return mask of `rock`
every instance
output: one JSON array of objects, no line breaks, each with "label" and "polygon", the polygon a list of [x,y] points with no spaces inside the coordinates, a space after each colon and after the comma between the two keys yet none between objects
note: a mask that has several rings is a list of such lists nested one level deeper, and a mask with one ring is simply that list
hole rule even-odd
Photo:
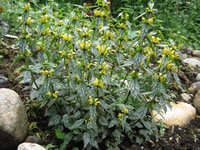
[{"label": "rock", "polygon": [[192,53],[194,56],[200,57],[200,50],[193,50]]},{"label": "rock", "polygon": [[24,142],[33,143],[42,144],[43,143],[42,139],[35,136],[28,136],[25,140]]},{"label": "rock", "polygon": [[190,102],[192,100],[192,96],[186,93],[182,93],[181,95],[182,99],[186,102]]},{"label": "rock", "polygon": [[189,88],[188,87],[188,91],[192,94],[195,94],[197,90],[197,88],[192,86]]},{"label": "rock", "polygon": [[198,73],[196,77],[196,81],[200,81],[200,73]]},{"label": "rock", "polygon": [[187,54],[182,54],[182,57],[185,59],[188,57]]},{"label": "rock", "polygon": [[177,125],[181,127],[185,126],[185,125],[189,124],[190,121],[195,118],[196,114],[196,109],[190,104],[188,104],[184,102],[178,102],[177,104],[173,102],[171,102],[171,107],[170,109],[167,105],[167,109],[166,113],[163,112],[165,111],[161,109],[158,114],[157,111],[153,110],[152,113],[153,120],[157,122],[161,120],[165,124],[170,127],[170,126]]},{"label": "rock", "polygon": [[1,74],[0,75],[0,84],[3,84],[7,82],[8,80],[8,78]]},{"label": "rock", "polygon": [[194,49],[190,47],[186,49],[188,54],[192,54],[193,50]]},{"label": "rock", "polygon": [[200,91],[200,82],[196,82],[192,84],[192,85],[188,90],[190,93],[195,94],[199,89]]},{"label": "rock", "polygon": [[17,145],[24,140],[25,137],[27,133],[28,128],[28,124],[27,117],[24,106],[18,94],[12,90],[4,88],[0,88],[0,141],[1,149],[8,149]]},{"label": "rock", "polygon": [[200,111],[200,89],[196,94],[193,100],[193,104],[199,113]]},{"label": "rock", "polygon": [[185,60],[184,58],[184,63],[186,63],[191,67],[200,66],[200,61],[195,58],[186,58]]},{"label": "rock", "polygon": [[21,144],[20,144],[17,149],[18,150],[47,150],[45,148],[39,145],[34,143],[29,143],[25,142]]}]

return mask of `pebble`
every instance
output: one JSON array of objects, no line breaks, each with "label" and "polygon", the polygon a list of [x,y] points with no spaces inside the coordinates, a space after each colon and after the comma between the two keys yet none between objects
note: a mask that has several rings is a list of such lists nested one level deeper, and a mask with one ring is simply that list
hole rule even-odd
[{"label": "pebble", "polygon": [[186,102],[190,102],[192,100],[192,96],[186,93],[182,93],[181,95],[182,99]]},{"label": "pebble", "polygon": [[196,81],[200,81],[200,73],[198,73],[196,77]]},{"label": "pebble", "polygon": [[7,82],[8,80],[8,78],[1,74],[0,75],[0,84],[3,84]]},{"label": "pebble", "polygon": [[200,50],[193,50],[192,54],[195,56],[200,57]]}]

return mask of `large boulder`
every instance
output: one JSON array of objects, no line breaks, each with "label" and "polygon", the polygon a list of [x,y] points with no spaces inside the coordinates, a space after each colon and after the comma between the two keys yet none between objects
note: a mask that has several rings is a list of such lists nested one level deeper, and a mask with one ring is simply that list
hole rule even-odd
[{"label": "large boulder", "polygon": [[171,108],[167,106],[167,109],[166,114],[163,109],[159,110],[159,112],[158,112],[154,110],[152,112],[152,116],[154,121],[158,122],[159,121],[163,121],[163,123],[169,127],[175,125],[182,127],[188,124],[189,124],[190,121],[195,118],[196,114],[196,109],[190,104],[188,104],[184,102],[178,102],[177,104],[173,102],[170,103],[171,107]]},{"label": "large boulder", "polygon": [[24,106],[18,94],[12,90],[4,88],[0,88],[0,140],[1,150],[12,149],[10,148],[14,147],[23,141],[26,136],[28,129],[28,122],[27,117]]},{"label": "large boulder", "polygon": [[195,96],[193,100],[193,105],[194,105],[198,112],[200,112],[200,91],[199,89]]},{"label": "large boulder", "polygon": [[39,145],[34,143],[29,143],[23,142],[25,143],[20,144],[17,149],[18,150],[46,150],[46,149]]}]

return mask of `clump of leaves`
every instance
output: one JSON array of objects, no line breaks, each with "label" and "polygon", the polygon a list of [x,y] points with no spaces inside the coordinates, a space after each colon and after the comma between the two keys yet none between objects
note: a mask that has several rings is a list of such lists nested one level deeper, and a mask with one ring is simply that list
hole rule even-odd
[{"label": "clump of leaves", "polygon": [[83,149],[90,149],[94,148],[99,149],[99,144],[103,143],[109,148],[114,147],[119,144],[126,138],[139,143],[150,140],[153,134],[157,139],[159,135],[159,129],[156,124],[152,120],[151,112],[153,109],[166,108],[167,100],[171,99],[173,96],[167,87],[175,80],[180,84],[177,74],[179,55],[179,45],[164,40],[156,30],[154,11],[154,1],[149,2],[147,14],[143,16],[141,23],[143,27],[140,31],[134,31],[129,20],[129,13],[121,13],[117,20],[113,20],[110,15],[109,4],[99,0],[93,11],[93,16],[87,16],[88,9],[87,6],[79,6],[67,16],[63,17],[59,17],[59,13],[52,11],[50,5],[44,8],[40,17],[38,20],[33,20],[29,12],[31,8],[29,3],[23,6],[24,11],[21,21],[22,29],[19,43],[20,49],[20,56],[26,59],[20,77],[24,78],[20,83],[29,83],[32,90],[30,96],[32,100],[37,100],[41,101],[41,107],[47,107],[49,111],[45,114],[49,117],[49,124],[55,131],[55,135],[57,139],[63,141],[59,147],[64,150],[70,145],[79,142],[83,142]]}]

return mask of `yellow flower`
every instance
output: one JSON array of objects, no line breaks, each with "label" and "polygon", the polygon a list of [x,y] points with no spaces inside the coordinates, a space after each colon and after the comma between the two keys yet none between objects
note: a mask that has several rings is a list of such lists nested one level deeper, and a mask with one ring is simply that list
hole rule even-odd
[{"label": "yellow flower", "polygon": [[139,31],[135,31],[138,33],[138,37],[141,37],[141,31],[137,30]]},{"label": "yellow flower", "polygon": [[95,9],[94,12],[94,16],[99,17],[101,14],[101,10],[99,10]]},{"label": "yellow flower", "polygon": [[41,72],[43,76],[48,76],[48,70],[40,70],[40,72]]},{"label": "yellow flower", "polygon": [[27,57],[31,56],[31,52],[29,50],[26,54]]},{"label": "yellow flower", "polygon": [[146,23],[146,21],[145,17],[142,17],[142,22],[145,23]]},{"label": "yellow flower", "polygon": [[93,101],[91,96],[89,96],[88,102],[91,106],[93,103]]},{"label": "yellow flower", "polygon": [[109,39],[113,39],[115,34],[114,33],[110,31],[106,31],[105,34],[105,36],[109,38]]},{"label": "yellow flower", "polygon": [[89,116],[88,120],[91,124],[92,121],[92,118],[90,117]]},{"label": "yellow flower", "polygon": [[118,118],[122,118],[123,114],[122,113],[118,113]]},{"label": "yellow flower", "polygon": [[49,91],[47,94],[47,96],[51,97],[52,95],[53,94]]},{"label": "yellow flower", "polygon": [[128,109],[125,107],[123,107],[122,113],[127,114],[128,113]]},{"label": "yellow flower", "polygon": [[59,91],[55,91],[52,95],[54,98],[58,98],[58,95]]},{"label": "yellow flower", "polygon": [[154,18],[149,18],[148,21],[149,24],[152,25],[154,20],[152,19]]},{"label": "yellow flower", "polygon": [[119,26],[121,29],[126,29],[126,24],[122,23],[120,23]]},{"label": "yellow flower", "polygon": [[99,73],[103,74],[107,74],[106,73],[109,68],[109,65],[105,62],[103,62],[100,66],[100,68],[103,70]]},{"label": "yellow flower", "polygon": [[163,54],[167,56],[168,55],[169,55],[172,49],[168,47],[164,47],[163,52]]},{"label": "yellow flower", "polygon": [[22,8],[23,10],[28,12],[29,10],[30,12],[30,3],[25,4]]},{"label": "yellow flower", "polygon": [[32,21],[31,17],[28,17],[26,21],[26,24],[29,25],[33,22]]},{"label": "yellow flower", "polygon": [[105,45],[99,46],[101,45],[97,45],[96,48],[97,48],[100,55],[103,54],[104,54],[104,55],[108,53],[108,51],[112,48],[110,48]]},{"label": "yellow flower", "polygon": [[161,39],[158,37],[152,36],[152,42],[156,44],[159,44]]},{"label": "yellow flower", "polygon": [[104,86],[104,82],[101,80],[99,80],[99,87],[103,88]]},{"label": "yellow flower", "polygon": [[51,78],[54,71],[54,69],[52,69],[49,71],[49,75]]},{"label": "yellow flower", "polygon": [[92,45],[91,41],[90,40],[88,41],[81,41],[80,40],[79,45],[82,50],[89,50]]},{"label": "yellow flower", "polygon": [[101,17],[104,17],[105,16],[105,12],[103,11],[101,11],[100,14]]},{"label": "yellow flower", "polygon": [[71,42],[73,38],[73,36],[69,34],[66,34],[62,36],[64,41],[69,42]]},{"label": "yellow flower", "polygon": [[65,51],[63,50],[58,52],[61,56],[65,56]]},{"label": "yellow flower", "polygon": [[96,106],[101,103],[100,102],[97,97],[95,100],[95,106]]},{"label": "yellow flower", "polygon": [[97,78],[96,77],[95,81],[92,82],[92,84],[95,84],[93,85],[98,86],[102,88],[104,87],[104,82],[101,80]]},{"label": "yellow flower", "polygon": [[19,17],[19,21],[21,25],[23,22],[23,18],[21,17],[23,16]]},{"label": "yellow flower", "polygon": [[36,45],[37,45],[36,48],[38,50],[40,50],[42,46],[42,42],[37,42]]},{"label": "yellow flower", "polygon": [[59,26],[63,25],[63,21],[62,20],[58,20],[57,25]]},{"label": "yellow flower", "polygon": [[48,20],[49,16],[45,15],[41,16],[40,22],[44,24],[48,22]]},{"label": "yellow flower", "polygon": [[118,120],[121,124],[123,115],[122,113],[118,113]]},{"label": "yellow flower", "polygon": [[50,35],[51,32],[49,28],[47,28],[43,30],[42,35]]}]

